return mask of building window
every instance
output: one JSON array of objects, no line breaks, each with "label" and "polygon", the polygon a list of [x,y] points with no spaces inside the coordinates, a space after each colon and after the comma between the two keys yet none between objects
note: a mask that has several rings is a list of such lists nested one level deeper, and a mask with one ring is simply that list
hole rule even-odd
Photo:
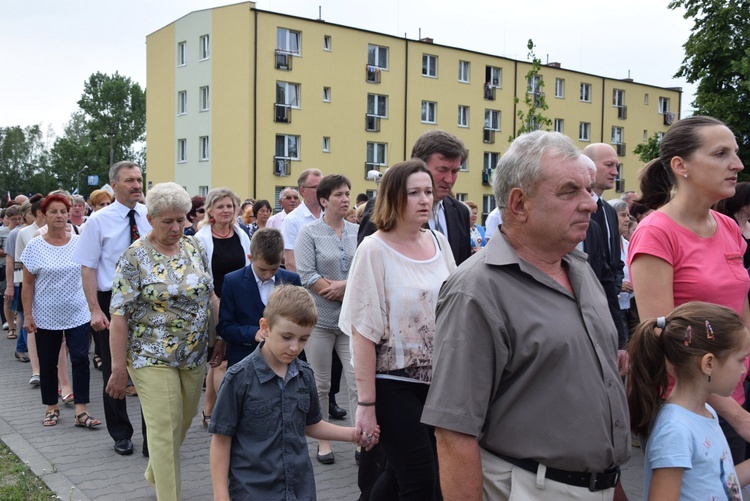
[{"label": "building window", "polygon": [[624,100],[625,92],[624,90],[614,89],[613,92],[613,106],[618,107],[623,107],[624,105]]},{"label": "building window", "polygon": [[200,111],[208,111],[210,108],[210,103],[209,86],[200,87]]},{"label": "building window", "polygon": [[209,35],[204,35],[200,37],[200,41],[199,50],[200,50],[199,57],[200,60],[205,60],[209,58]]},{"label": "building window", "polygon": [[386,143],[367,142],[367,164],[375,166],[387,165],[386,154]]},{"label": "building window", "polygon": [[422,75],[428,77],[437,78],[437,56],[423,54],[422,59]]},{"label": "building window", "polygon": [[387,96],[383,95],[372,94],[368,94],[367,99],[367,114],[371,116],[377,116],[383,118],[387,118]]},{"label": "building window", "polygon": [[470,79],[470,63],[467,61],[459,61],[458,74],[458,81],[464,83],[469,83]]},{"label": "building window", "polygon": [[178,139],[177,144],[177,163],[183,163],[187,161],[187,148],[186,139]]},{"label": "building window", "polygon": [[199,149],[200,147],[199,156],[199,161],[205,161],[209,160],[209,136],[201,136],[199,139]]},{"label": "building window", "polygon": [[624,143],[623,142],[623,128],[621,127],[612,127],[611,143],[616,145]]},{"label": "building window", "polygon": [[184,41],[177,44],[177,66],[183,66],[187,64],[186,43]]},{"label": "building window", "polygon": [[331,100],[331,88],[329,87],[323,87],[323,101],[326,102],[330,102]]},{"label": "building window", "polygon": [[554,130],[555,132],[564,133],[564,120],[562,119],[556,119],[558,118],[554,119]]},{"label": "building window", "polygon": [[421,119],[422,123],[427,123],[436,124],[436,111],[437,103],[429,101],[422,101],[421,110]]},{"label": "building window", "polygon": [[293,160],[299,160],[299,149],[300,137],[291,135],[276,135],[276,156]]},{"label": "building window", "polygon": [[500,131],[500,111],[487,109],[485,111],[485,120],[484,129],[489,130]]},{"label": "building window", "polygon": [[301,46],[300,42],[301,36],[300,32],[282,28],[277,28],[277,50],[290,54],[299,55]]},{"label": "building window", "polygon": [[542,75],[535,75],[527,79],[527,90],[529,94],[539,95],[542,91]]},{"label": "building window", "polygon": [[282,104],[294,108],[300,108],[300,85],[298,84],[280,81],[276,81],[276,104]]},{"label": "building window", "polygon": [[458,127],[469,127],[469,106],[458,105]]},{"label": "building window", "polygon": [[325,152],[330,152],[330,137],[323,137],[322,144],[322,151]]},{"label": "building window", "polygon": [[466,158],[462,163],[459,170],[465,172],[469,171],[468,166],[468,150],[466,150],[467,157]]},{"label": "building window", "polygon": [[644,95],[644,105],[648,105],[649,103],[649,95],[650,94],[646,93]]},{"label": "building window", "polygon": [[556,78],[555,81],[555,97],[558,98],[564,98],[565,79]]},{"label": "building window", "polygon": [[368,45],[368,65],[377,67],[383,69],[388,69],[388,49],[389,48],[375,45]]},{"label": "building window", "polygon": [[179,91],[177,98],[177,115],[183,115],[187,113],[187,91]]},{"label": "building window", "polygon": [[485,220],[487,216],[491,211],[495,209],[496,205],[496,201],[494,195],[483,195],[483,220]]},{"label": "building window", "polygon": [[579,140],[582,141],[590,141],[590,132],[591,124],[589,123],[584,122],[580,122],[579,127]]},{"label": "building window", "polygon": [[643,141],[647,141],[648,139],[648,132],[645,128],[643,131],[642,138]]},{"label": "building window", "polygon": [[486,66],[486,85],[496,88],[501,88],[502,69],[498,67],[490,66]]},{"label": "building window", "polygon": [[581,83],[580,88],[580,100],[583,102],[591,102],[591,84],[585,83]]},{"label": "building window", "polygon": [[323,40],[323,49],[326,51],[331,51],[331,36],[329,35],[324,35]]},{"label": "building window", "polygon": [[658,132],[657,135],[657,143],[659,144],[661,143],[664,136],[664,133],[662,132]]},{"label": "building window", "polygon": [[669,113],[670,111],[670,99],[668,98],[663,97],[659,97],[659,104],[658,113],[661,114]]},{"label": "building window", "polygon": [[456,195],[456,199],[461,202],[465,202],[468,201],[468,194],[466,193],[457,193]]},{"label": "building window", "polygon": [[496,152],[484,152],[484,165],[483,163],[485,169],[495,169],[500,158],[500,153]]},{"label": "building window", "polygon": [[209,192],[208,186],[204,186],[206,185],[202,186],[199,186],[199,196],[206,197],[208,194],[208,190]]}]

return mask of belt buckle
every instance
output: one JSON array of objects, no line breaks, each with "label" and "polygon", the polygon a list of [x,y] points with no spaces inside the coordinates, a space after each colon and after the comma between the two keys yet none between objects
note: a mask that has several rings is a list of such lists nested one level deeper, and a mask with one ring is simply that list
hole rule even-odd
[{"label": "belt buckle", "polygon": [[616,467],[612,473],[603,472],[599,473],[591,473],[589,483],[589,490],[592,492],[597,492],[605,489],[597,488],[597,480],[599,475],[606,476],[607,478],[611,478],[611,475],[614,475],[614,479],[609,488],[615,486],[619,483],[621,472],[620,468]]}]

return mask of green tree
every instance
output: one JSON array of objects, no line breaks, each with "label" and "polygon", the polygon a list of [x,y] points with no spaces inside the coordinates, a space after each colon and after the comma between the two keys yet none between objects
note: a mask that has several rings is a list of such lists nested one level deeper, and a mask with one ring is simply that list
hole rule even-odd
[{"label": "green tree", "polygon": [[[532,62],[532,66],[525,76],[527,81],[527,90],[524,101],[526,107],[518,109],[516,113],[518,119],[521,125],[516,130],[515,136],[511,135],[508,142],[512,142],[518,136],[524,133],[542,129],[549,130],[552,120],[544,116],[544,113],[549,107],[546,101],[545,93],[543,92],[545,85],[543,77],[540,73],[542,65],[541,60],[536,56],[534,51],[535,45],[530,38],[527,43],[528,54],[526,58]],[[515,105],[520,102],[518,97],[514,97]]]},{"label": "green tree", "polygon": [[[100,175],[100,185],[107,182],[106,177],[101,179],[101,173],[106,171],[107,167],[108,149],[107,144],[101,141],[96,144],[92,139],[92,134],[83,112],[79,110],[73,113],[70,120],[65,126],[63,136],[57,138],[50,152],[50,162],[54,167],[53,171],[59,187],[66,189],[72,192],[79,187],[80,180],[91,174]],[[80,185],[81,193],[87,195],[90,191],[83,181]]]},{"label": "green tree", "polygon": [[646,163],[660,156],[660,142],[659,133],[656,133],[645,142],[638,144],[633,151],[634,154],[638,155],[639,160],[645,164]]},{"label": "green tree", "polygon": [[696,99],[692,104],[696,114],[713,116],[727,123],[736,135],[740,149],[740,157],[750,162],[750,65],[750,0],[673,0],[668,5],[669,9],[685,8],[684,18],[695,21],[691,34],[684,45],[685,57],[675,77],[683,77],[690,83],[697,83]]},{"label": "green tree", "polygon": [[41,191],[45,188],[40,182],[42,174],[48,171],[48,155],[44,147],[44,136],[38,124],[24,128],[17,126],[0,128],[0,193],[10,192],[11,197],[21,193]]}]

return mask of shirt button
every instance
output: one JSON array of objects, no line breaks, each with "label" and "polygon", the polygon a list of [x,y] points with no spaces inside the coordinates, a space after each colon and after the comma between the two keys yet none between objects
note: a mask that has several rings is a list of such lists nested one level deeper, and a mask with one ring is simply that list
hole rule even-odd
[{"label": "shirt button", "polygon": [[618,420],[615,421],[615,426],[618,427],[620,426],[620,421]]},{"label": "shirt button", "polygon": [[610,381],[609,379],[608,386],[611,387],[613,383],[611,379]]}]

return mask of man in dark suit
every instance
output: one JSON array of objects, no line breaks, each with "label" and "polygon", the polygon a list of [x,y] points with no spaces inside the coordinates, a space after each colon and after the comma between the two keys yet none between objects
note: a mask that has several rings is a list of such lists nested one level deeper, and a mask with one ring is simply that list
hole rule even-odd
[{"label": "man in dark suit", "polygon": [[[616,152],[611,145],[604,143],[595,143],[586,147],[583,151],[584,155],[592,160],[596,168],[592,192],[597,204],[597,211],[591,216],[591,220],[596,222],[601,231],[602,249],[607,264],[613,276],[613,282],[609,289],[603,284],[609,303],[613,293],[615,297],[619,294],[624,276],[624,264],[621,258],[621,247],[617,213],[613,207],[602,199],[603,192],[613,188],[618,174],[619,159]],[[627,340],[627,331],[616,298],[614,305],[610,304],[612,316],[618,329],[620,348],[623,348]]]},{"label": "man in dark suit", "polygon": [[270,293],[275,286],[283,284],[301,285],[299,275],[279,268],[284,252],[283,238],[278,230],[270,228],[263,228],[255,232],[251,243],[250,256],[251,264],[241,269],[227,274],[224,279],[217,332],[227,344],[226,350],[227,366],[231,366],[253,352],[262,339],[259,335],[259,321],[263,314]]},{"label": "man in dark suit", "polygon": [[[412,150],[411,157],[423,160],[432,174],[436,189],[434,196],[434,215],[429,223],[430,229],[443,233],[449,242],[456,264],[459,265],[471,255],[469,209],[450,195],[457,178],[461,165],[466,159],[467,153],[462,141],[457,137],[442,130],[431,130],[419,137]],[[370,220],[375,201],[373,197],[367,204],[362,216],[358,237],[358,243],[378,229]]]}]

